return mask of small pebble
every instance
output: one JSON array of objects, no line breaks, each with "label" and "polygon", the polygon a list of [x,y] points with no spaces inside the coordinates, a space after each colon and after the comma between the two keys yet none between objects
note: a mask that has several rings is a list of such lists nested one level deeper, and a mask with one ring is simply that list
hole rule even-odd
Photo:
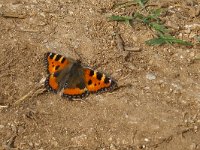
[{"label": "small pebble", "polygon": [[147,73],[146,76],[147,79],[150,80],[155,80],[156,78],[155,74],[151,73]]},{"label": "small pebble", "polygon": [[147,142],[150,140],[147,138],[145,138],[144,141]]}]

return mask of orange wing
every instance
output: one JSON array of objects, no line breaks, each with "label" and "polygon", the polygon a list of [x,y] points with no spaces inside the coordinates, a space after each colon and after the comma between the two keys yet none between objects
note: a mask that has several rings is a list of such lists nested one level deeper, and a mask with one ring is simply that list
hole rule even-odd
[{"label": "orange wing", "polygon": [[84,76],[84,72],[82,66],[81,67],[80,63],[75,63],[72,67],[70,72],[69,77],[65,84],[63,92],[63,97],[68,97],[66,98],[70,99],[82,98],[89,95],[89,92],[87,88],[86,88]]},{"label": "orange wing", "polygon": [[104,74],[101,73],[93,70],[89,68],[84,68],[84,73],[85,83],[88,90],[89,91],[92,93],[97,92],[109,91],[114,89],[117,85],[116,82],[111,79]]},{"label": "orange wing", "polygon": [[47,78],[45,82],[45,87],[50,91],[52,91],[56,93],[58,91],[59,87],[59,85],[57,81],[57,78],[59,74],[59,72],[71,64],[71,60],[70,60],[65,57],[61,55],[50,52],[49,52],[45,54],[46,64],[48,73],[50,74]]},{"label": "orange wing", "polygon": [[49,52],[45,54],[46,64],[48,73],[50,73],[51,74],[61,70],[65,67],[66,67],[72,62],[65,57],[59,54],[51,53],[53,52]]},{"label": "orange wing", "polygon": [[52,74],[50,74],[47,78],[45,82],[45,86],[48,90],[53,92],[56,93],[59,88],[59,86],[56,80],[56,77]]},{"label": "orange wing", "polygon": [[88,90],[87,89],[87,88],[82,89],[78,88],[64,88],[63,95],[62,96],[67,98],[70,99],[82,98],[88,96],[89,94]]}]

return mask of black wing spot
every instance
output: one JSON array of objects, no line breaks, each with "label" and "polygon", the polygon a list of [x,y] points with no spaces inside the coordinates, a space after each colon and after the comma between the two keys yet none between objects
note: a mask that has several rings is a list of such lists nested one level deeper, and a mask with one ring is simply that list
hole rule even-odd
[{"label": "black wing spot", "polygon": [[55,67],[55,70],[58,70],[60,66],[61,65],[59,65]]},{"label": "black wing spot", "polygon": [[58,77],[60,73],[59,71],[54,73],[54,77]]},{"label": "black wing spot", "polygon": [[107,84],[111,81],[110,80],[107,76],[104,81],[105,84]]},{"label": "black wing spot", "polygon": [[97,79],[100,81],[101,80],[103,75],[101,73],[97,72]]},{"label": "black wing spot", "polygon": [[97,84],[100,85],[100,82]]},{"label": "black wing spot", "polygon": [[50,59],[54,59],[53,58],[55,55],[55,53],[50,53],[49,55]]},{"label": "black wing spot", "polygon": [[92,70],[90,70],[90,72],[89,76],[93,76],[94,75],[94,71]]},{"label": "black wing spot", "polygon": [[58,54],[55,59],[55,61],[61,60],[60,59],[62,56]]},{"label": "black wing spot", "polygon": [[88,85],[91,85],[92,83],[92,81],[90,79],[88,82]]},{"label": "black wing spot", "polygon": [[54,67],[54,65],[51,66]]},{"label": "black wing spot", "polygon": [[61,62],[62,63],[64,63],[66,59],[67,58],[63,58]]},{"label": "black wing spot", "polygon": [[93,85],[96,86],[96,83]]}]

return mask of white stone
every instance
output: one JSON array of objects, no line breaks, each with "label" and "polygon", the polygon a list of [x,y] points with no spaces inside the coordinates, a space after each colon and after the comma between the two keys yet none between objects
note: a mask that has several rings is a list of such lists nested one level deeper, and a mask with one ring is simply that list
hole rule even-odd
[{"label": "white stone", "polygon": [[156,79],[156,75],[153,73],[147,73],[146,76],[147,79],[150,80],[155,80]]}]

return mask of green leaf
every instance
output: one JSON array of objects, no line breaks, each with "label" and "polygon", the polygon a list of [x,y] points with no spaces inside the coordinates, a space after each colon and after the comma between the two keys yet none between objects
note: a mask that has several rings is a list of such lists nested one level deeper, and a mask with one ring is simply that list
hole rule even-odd
[{"label": "green leaf", "polygon": [[144,6],[148,1],[149,0],[135,0],[143,9]]},{"label": "green leaf", "polygon": [[161,9],[157,9],[153,11],[152,10],[151,14],[147,15],[149,16],[144,16],[144,15],[137,12],[134,14],[134,18],[141,20],[142,22],[148,25],[152,22],[157,22],[157,25],[159,23],[160,25],[160,21],[159,17],[162,11]]},{"label": "green leaf", "polygon": [[149,45],[157,45],[168,44],[166,43],[171,44],[175,44],[175,43],[188,46],[192,46],[193,44],[189,42],[178,39],[169,35],[163,35],[161,36],[157,37],[159,38],[154,38],[147,41],[145,42]]},{"label": "green leaf", "polygon": [[149,25],[150,21],[150,19],[142,14],[141,14],[138,12],[136,12],[133,17],[135,20],[137,19],[142,22],[148,25]]},{"label": "green leaf", "polygon": [[166,43],[166,41],[159,37],[158,38],[154,38],[144,42],[146,42],[146,44],[151,45],[161,45]]},{"label": "green leaf", "polygon": [[150,15],[148,16],[151,16],[152,19],[158,19],[158,18],[161,14],[162,13],[162,9],[155,9],[157,10],[152,10]]},{"label": "green leaf", "polygon": [[135,12],[134,15],[134,19],[138,18],[139,19],[143,20],[145,18],[144,15],[140,14],[139,12]]},{"label": "green leaf", "polygon": [[113,15],[108,18],[112,21],[117,21],[128,22],[132,20],[134,18],[130,16],[123,16]]},{"label": "green leaf", "polygon": [[169,31],[169,29],[167,29],[164,25],[153,22],[149,24],[150,27],[163,34],[166,33],[170,32]]}]

